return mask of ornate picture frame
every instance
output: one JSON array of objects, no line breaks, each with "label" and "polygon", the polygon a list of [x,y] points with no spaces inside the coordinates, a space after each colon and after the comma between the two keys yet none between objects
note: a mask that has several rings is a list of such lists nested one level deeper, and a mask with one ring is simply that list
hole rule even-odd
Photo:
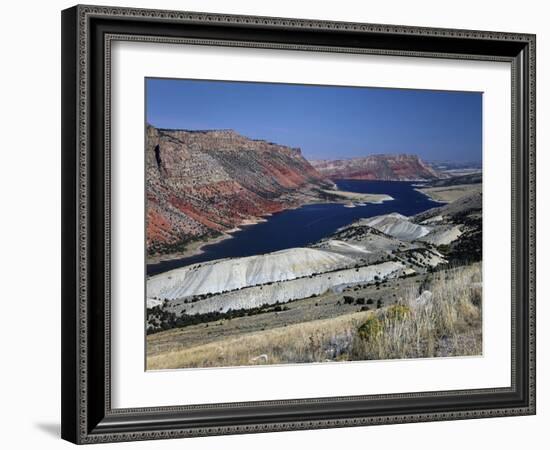
[{"label": "ornate picture frame", "polygon": [[[184,437],[463,419],[535,414],[535,36],[530,34],[442,29],[372,24],[121,8],[79,5],[62,11],[62,438],[78,444]],[[511,386],[493,388],[352,396],[341,396],[263,401],[117,409],[112,407],[111,304],[111,237],[110,226],[111,140],[110,113],[111,85],[111,45],[117,41],[130,41],[213,46],[361,54],[507,62],[511,64],[512,138],[512,262]]]}]

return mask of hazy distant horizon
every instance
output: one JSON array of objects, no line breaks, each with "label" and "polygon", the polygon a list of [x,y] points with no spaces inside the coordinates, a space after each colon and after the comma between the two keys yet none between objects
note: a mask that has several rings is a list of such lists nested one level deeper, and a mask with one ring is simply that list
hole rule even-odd
[{"label": "hazy distant horizon", "polygon": [[460,92],[383,88],[300,85],[265,83],[166,79],[146,78],[146,122],[158,128],[179,129],[198,131],[229,129],[249,138],[268,141],[300,149],[307,160],[338,159],[349,159],[379,154],[415,154],[425,161],[464,163],[480,163],[482,159],[482,94],[478,92]]}]

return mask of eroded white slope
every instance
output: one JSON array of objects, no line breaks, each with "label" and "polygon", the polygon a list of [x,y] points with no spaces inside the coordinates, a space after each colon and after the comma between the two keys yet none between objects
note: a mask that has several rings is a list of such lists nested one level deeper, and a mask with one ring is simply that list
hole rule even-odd
[{"label": "eroded white slope", "polygon": [[329,239],[321,244],[323,248],[331,250],[343,252],[363,254],[367,253],[367,254],[372,252],[366,249],[363,245],[349,243],[341,240],[333,239]]},{"label": "eroded white slope", "polygon": [[218,293],[271,282],[289,280],[351,266],[355,263],[354,259],[337,253],[310,248],[292,248],[268,254],[239,258],[220,260],[174,270],[151,277],[147,281],[147,299],[173,299],[211,293]]},{"label": "eroded white slope", "polygon": [[443,227],[435,229],[425,236],[420,239],[421,241],[430,243],[437,246],[442,245],[447,245],[459,238],[462,234],[462,231],[460,230],[460,226],[456,225],[456,226]]},{"label": "eroded white slope", "polygon": [[383,215],[361,220],[361,224],[369,226],[398,239],[407,240],[412,240],[420,238],[428,234],[432,230],[429,227],[416,224],[410,221],[409,218],[398,213],[390,213],[392,214]]},{"label": "eroded white slope", "polygon": [[183,312],[189,315],[217,312],[224,313],[230,310],[248,309],[252,308],[306,298],[316,295],[320,295],[339,286],[344,286],[356,283],[364,283],[373,282],[376,278],[381,280],[400,275],[406,267],[402,262],[386,262],[355,269],[344,269],[339,271],[321,274],[311,277],[279,282],[268,285],[251,287],[237,291],[216,295],[212,297],[192,303],[184,303],[180,300],[175,302],[176,305],[172,306],[179,314]]}]

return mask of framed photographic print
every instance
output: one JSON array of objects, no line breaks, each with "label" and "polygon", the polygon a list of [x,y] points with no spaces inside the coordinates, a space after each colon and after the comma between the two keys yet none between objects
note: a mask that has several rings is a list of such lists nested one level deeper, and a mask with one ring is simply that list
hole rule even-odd
[{"label": "framed photographic print", "polygon": [[62,346],[62,437],[76,443],[88,443],[535,414],[535,35],[88,6],[76,6],[62,12],[62,185],[63,189]]}]

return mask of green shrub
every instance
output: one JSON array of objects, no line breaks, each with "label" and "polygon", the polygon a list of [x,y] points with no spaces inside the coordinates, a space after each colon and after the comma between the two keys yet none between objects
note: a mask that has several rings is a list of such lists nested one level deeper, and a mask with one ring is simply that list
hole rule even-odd
[{"label": "green shrub", "polygon": [[372,342],[377,340],[380,336],[382,334],[383,328],[382,322],[374,315],[370,315],[367,319],[358,329],[358,334],[361,339],[368,342]]},{"label": "green shrub", "polygon": [[393,321],[401,321],[409,317],[410,317],[411,311],[410,307],[406,305],[394,304],[389,307],[386,313],[386,319]]},{"label": "green shrub", "polygon": [[345,296],[343,297],[345,304],[353,304],[355,299],[353,298],[355,297]]}]

